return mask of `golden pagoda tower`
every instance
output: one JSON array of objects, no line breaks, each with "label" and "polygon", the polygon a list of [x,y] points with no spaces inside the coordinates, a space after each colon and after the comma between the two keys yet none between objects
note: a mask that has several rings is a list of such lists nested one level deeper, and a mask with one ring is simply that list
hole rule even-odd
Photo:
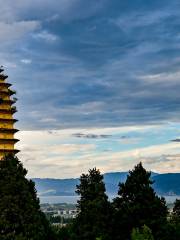
[{"label": "golden pagoda tower", "polygon": [[12,98],[12,95],[16,94],[16,92],[10,89],[11,84],[7,83],[6,80],[8,77],[1,72],[5,71],[0,66],[0,159],[2,159],[5,155],[10,154],[15,154],[19,152],[19,151],[14,148],[14,144],[20,140],[14,139],[14,135],[18,130],[14,128],[14,124],[17,120],[13,118],[13,115],[16,111],[16,107],[12,105],[17,101],[16,97]]}]

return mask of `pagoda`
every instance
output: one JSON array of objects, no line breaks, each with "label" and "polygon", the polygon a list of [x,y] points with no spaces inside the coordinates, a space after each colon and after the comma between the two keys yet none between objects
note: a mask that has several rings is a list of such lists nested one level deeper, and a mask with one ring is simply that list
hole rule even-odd
[{"label": "pagoda", "polygon": [[11,85],[11,84],[6,82],[6,78],[7,80],[8,76],[4,75],[3,72],[4,71],[2,67],[0,67],[0,159],[2,159],[5,155],[12,154],[14,155],[19,152],[19,151],[14,148],[15,143],[20,141],[16,139],[15,140],[14,135],[18,130],[14,128],[14,124],[17,120],[13,118],[13,115],[16,111],[16,107],[12,105],[15,103],[17,99],[12,97],[16,92],[10,89]]}]

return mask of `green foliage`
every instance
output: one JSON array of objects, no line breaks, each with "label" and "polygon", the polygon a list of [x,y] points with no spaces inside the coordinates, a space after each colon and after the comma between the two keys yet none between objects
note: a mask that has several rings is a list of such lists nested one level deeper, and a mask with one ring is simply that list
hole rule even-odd
[{"label": "green foliage", "polygon": [[[75,220],[71,221],[64,227],[51,227],[45,216],[40,210],[39,201],[37,197],[34,183],[30,180],[26,179],[27,172],[17,158],[13,156],[6,156],[0,163],[0,194],[1,198],[0,205],[0,240],[83,240],[129,240],[130,238],[133,240],[175,240],[180,239],[180,200],[176,200],[171,217],[167,223],[167,207],[164,199],[157,196],[152,187],[151,174],[144,169],[141,163],[136,166],[129,174],[125,183],[119,184],[118,196],[111,205],[105,192],[105,185],[103,181],[103,177],[96,168],[89,170],[88,174],[83,174],[80,178],[80,183],[77,187],[76,193],[80,196],[77,206],[79,212]],[[53,223],[65,222],[65,218],[48,216],[49,221]]]},{"label": "green foliage", "polygon": [[46,215],[46,216],[48,220],[51,224],[57,223],[68,224],[72,223],[73,219],[71,218],[65,218],[61,216],[55,216],[49,215],[51,216]]},{"label": "green foliage", "polygon": [[111,239],[109,233],[111,224],[110,221],[110,217],[111,207],[106,194],[105,193],[105,186],[103,182],[103,177],[98,170],[95,168],[91,170],[90,169],[88,174],[83,174],[80,178],[80,183],[77,187],[76,193],[81,196],[79,202],[78,200],[78,205],[79,213],[77,217],[74,222],[72,231],[73,231],[72,239],[84,240],[88,240],[103,239],[101,240]]},{"label": "green foliage", "polygon": [[166,239],[165,237],[165,240],[168,239],[166,240],[172,239],[170,240],[175,240],[180,239],[180,200],[176,200],[174,204],[174,206],[172,214],[170,215],[170,219],[168,224],[168,228],[166,228],[167,234],[166,233],[167,237]]},{"label": "green foliage", "polygon": [[56,238],[58,240],[71,240],[71,230],[70,225],[66,225],[68,226],[61,227],[57,226],[53,226],[54,234],[55,232]]},{"label": "green foliage", "polygon": [[154,236],[159,240],[162,233],[162,226],[166,225],[167,209],[166,204],[164,199],[157,196],[152,187],[152,182],[150,178],[151,173],[146,171],[140,162],[129,174],[125,183],[120,183],[119,188],[118,197],[115,199],[113,204],[115,209],[114,222],[114,227],[115,239],[129,239],[133,228],[140,228],[144,225],[149,226],[152,230]]},{"label": "green foliage", "polygon": [[154,240],[154,238],[152,234],[152,232],[145,224],[142,229],[139,230],[138,228],[134,228],[131,235],[131,240]]},{"label": "green foliage", "polygon": [[53,239],[53,236],[51,236],[51,230],[47,221],[44,215],[40,210],[39,201],[36,195],[36,192],[34,184],[32,181],[25,178],[27,172],[17,158],[9,155],[4,158],[0,163],[0,194],[1,198],[0,205],[0,240],[44,240]]},{"label": "green foliage", "polygon": [[177,198],[174,204],[173,213],[173,217],[177,219],[177,222],[179,220],[180,222],[180,200],[178,199]]}]

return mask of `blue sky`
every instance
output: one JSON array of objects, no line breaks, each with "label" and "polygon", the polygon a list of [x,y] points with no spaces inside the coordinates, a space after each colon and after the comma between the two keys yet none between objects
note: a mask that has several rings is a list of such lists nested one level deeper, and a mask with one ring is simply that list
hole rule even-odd
[{"label": "blue sky", "polygon": [[[18,112],[16,116],[19,120],[17,126],[21,131],[18,135],[21,141],[17,146],[22,150],[19,156],[29,171],[29,176],[52,177],[61,177],[78,176],[84,171],[91,167],[97,166],[103,171],[123,171],[132,168],[138,161],[142,161],[147,168],[162,172],[180,172],[179,160],[180,156],[179,146],[180,88],[180,56],[180,24],[179,1],[154,0],[150,1],[134,0],[101,0],[97,1],[77,0],[24,0],[7,1],[1,1],[0,18],[0,54],[1,62],[9,76],[9,81],[13,83],[18,93]],[[172,142],[173,138],[178,140]]]}]

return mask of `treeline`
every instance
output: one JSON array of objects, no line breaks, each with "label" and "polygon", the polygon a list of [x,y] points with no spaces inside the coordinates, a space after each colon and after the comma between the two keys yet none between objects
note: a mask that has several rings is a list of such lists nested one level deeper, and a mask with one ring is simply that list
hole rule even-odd
[{"label": "treeline", "polygon": [[180,200],[176,200],[172,213],[169,213],[164,198],[160,198],[155,192],[152,187],[152,181],[150,177],[151,173],[146,171],[140,163],[130,172],[125,183],[120,183],[119,187],[118,195],[111,203],[108,199],[102,174],[96,168],[89,170],[88,174],[82,174],[80,178],[80,183],[77,187],[76,192],[80,197],[77,206],[79,212],[73,222],[62,228],[51,226],[45,215],[41,212],[36,192],[34,183],[26,178],[27,171],[23,167],[19,160],[15,157],[11,156],[6,156],[0,163],[0,194],[1,198],[0,205],[0,239],[5,240],[176,240],[180,239]]},{"label": "treeline", "polygon": [[[79,214],[72,224],[66,227],[66,237],[61,235],[61,239],[80,240],[162,240],[176,240],[180,239],[180,200],[176,200],[172,214],[169,213],[166,204],[165,199],[157,196],[152,186],[151,173],[146,171],[140,162],[129,174],[125,183],[120,183],[119,186],[118,196],[111,202],[109,201],[105,191],[105,185],[100,171],[95,168],[91,170],[90,169],[88,174],[83,174],[80,178],[80,183],[77,187],[76,193],[80,196],[77,206],[79,210]],[[65,234],[65,229],[63,229],[63,230]]]}]

